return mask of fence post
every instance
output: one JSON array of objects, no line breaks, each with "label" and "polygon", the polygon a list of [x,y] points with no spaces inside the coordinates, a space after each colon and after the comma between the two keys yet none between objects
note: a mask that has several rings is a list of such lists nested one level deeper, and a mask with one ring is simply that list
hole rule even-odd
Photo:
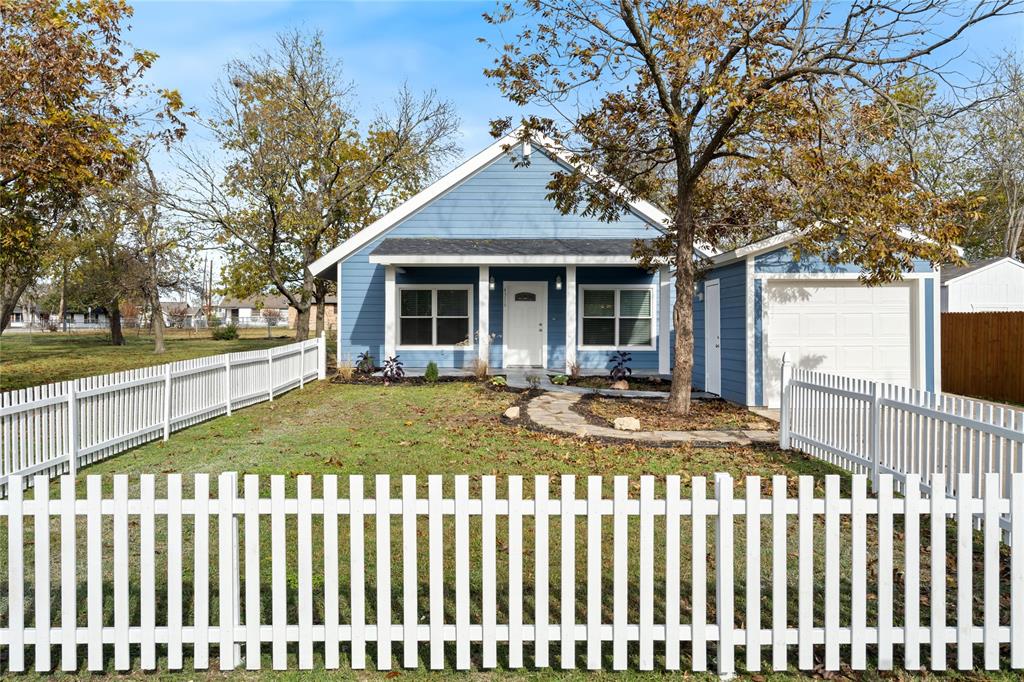
[{"label": "fence post", "polygon": [[267,359],[268,363],[267,368],[267,387],[269,399],[272,402],[274,397],[273,374],[273,356],[272,349],[267,349]]},{"label": "fence post", "polygon": [[790,449],[790,434],[791,408],[789,404],[792,365],[788,360],[788,353],[784,353],[781,365],[780,410],[780,420],[779,443],[781,449],[786,450]]},{"label": "fence post", "polygon": [[318,380],[322,380],[326,378],[326,331],[322,331],[318,341]]},{"label": "fence post", "polygon": [[230,354],[225,354],[225,397],[226,415],[230,417],[232,413],[231,398],[231,367]]},{"label": "fence post", "polygon": [[68,473],[74,478],[77,472],[77,460],[79,448],[79,428],[78,421],[76,380],[68,381],[68,394],[67,394],[69,453],[69,458]]},{"label": "fence post", "polygon": [[166,441],[169,439],[171,419],[171,383],[172,379],[171,372],[171,364],[169,363],[164,366],[164,421],[163,440]]},{"label": "fence post", "polygon": [[873,492],[877,494],[879,487],[881,444],[880,421],[881,407],[880,403],[879,382],[873,381],[871,385],[871,406],[869,418],[870,433],[869,458],[872,463],[872,484]]}]

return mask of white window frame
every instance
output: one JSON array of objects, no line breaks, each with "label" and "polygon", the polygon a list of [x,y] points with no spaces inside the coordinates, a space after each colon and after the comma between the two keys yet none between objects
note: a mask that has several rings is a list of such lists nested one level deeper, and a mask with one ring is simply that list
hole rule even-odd
[{"label": "white window frame", "polygon": [[[466,350],[475,348],[475,341],[473,285],[469,284],[396,284],[395,306],[396,351],[437,350]],[[432,340],[436,341],[437,335],[437,290],[463,290],[467,291],[468,333],[468,343],[459,345],[415,344],[401,344],[402,335],[401,330],[401,297],[404,290],[428,290],[432,292],[431,299]]]},{"label": "white window frame", "polygon": [[[649,284],[614,284],[602,285],[596,284],[580,285],[578,294],[577,311],[577,337],[579,341],[578,348],[582,350],[605,351],[649,351],[657,349],[659,324],[659,313],[656,287],[655,283]],[[620,302],[620,292],[624,290],[649,290],[651,298],[651,343],[647,345],[588,345],[584,343],[583,326],[585,303],[584,298],[586,290],[614,290],[614,325],[615,340],[619,340]]]}]

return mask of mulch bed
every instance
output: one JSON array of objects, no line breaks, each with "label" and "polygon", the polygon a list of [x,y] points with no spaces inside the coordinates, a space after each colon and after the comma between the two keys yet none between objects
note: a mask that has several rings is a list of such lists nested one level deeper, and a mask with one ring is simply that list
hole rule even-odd
[{"label": "mulch bed", "polygon": [[[627,380],[630,390],[640,390],[669,392],[671,388],[671,381],[653,377],[629,377]],[[613,382],[609,377],[601,376],[568,377],[568,385],[584,388],[591,388],[610,389]]]},{"label": "mulch bed", "polygon": [[577,402],[574,409],[591,423],[612,428],[615,417],[634,417],[640,420],[641,430],[648,431],[660,430],[674,431],[744,429],[775,430],[774,423],[758,416],[741,407],[723,400],[693,400],[689,414],[681,416],[669,411],[665,402],[658,399],[635,399],[588,395]]},{"label": "mulch bed", "polygon": [[[523,393],[522,389],[513,388],[506,385],[496,385],[490,382],[494,378],[490,376],[482,379],[472,375],[442,375],[433,383],[452,383],[457,382],[478,384],[486,389],[498,392]],[[384,385],[385,381],[382,376],[362,373],[355,373],[349,378],[342,378],[338,373],[331,377],[330,382],[336,384],[359,385]],[[407,376],[396,382],[390,382],[389,386],[422,386],[431,384],[422,376]]]}]

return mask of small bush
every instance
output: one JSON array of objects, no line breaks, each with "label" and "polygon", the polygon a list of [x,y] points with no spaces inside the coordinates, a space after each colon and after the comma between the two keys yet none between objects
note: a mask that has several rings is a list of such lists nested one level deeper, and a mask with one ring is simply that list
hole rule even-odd
[{"label": "small bush", "polygon": [[631,376],[632,371],[628,364],[631,362],[631,354],[623,351],[617,351],[611,355],[611,360],[614,364],[610,372],[610,378],[614,381],[624,380]]},{"label": "small bush", "polygon": [[350,381],[353,377],[355,373],[355,365],[350,361],[346,360],[338,363],[337,369],[337,373],[340,379],[344,381]]},{"label": "small bush", "polygon": [[501,387],[507,386],[507,381],[506,377],[502,376],[495,376],[491,378],[490,383],[492,386]]},{"label": "small bush", "polygon": [[425,369],[424,378],[428,383],[434,383],[438,381],[439,377],[439,371],[435,361],[430,361]]},{"label": "small bush", "polygon": [[528,382],[532,389],[537,389],[540,385],[543,378],[539,375],[535,374],[530,374],[526,376],[527,383]]},{"label": "small bush", "polygon": [[234,340],[239,338],[239,334],[237,326],[234,324],[227,324],[229,325],[215,327],[211,330],[212,338],[216,340]]},{"label": "small bush", "polygon": [[400,381],[404,376],[404,372],[403,363],[399,360],[399,356],[397,355],[392,357],[388,357],[385,361],[382,370],[382,374],[386,383]]},{"label": "small bush", "polygon": [[372,374],[375,370],[375,365],[373,356],[368,351],[364,351],[357,356],[356,367],[355,366],[356,371],[365,374]]},{"label": "small bush", "polygon": [[568,382],[568,377],[564,374],[559,374],[551,377],[551,383],[557,385],[566,385]]},{"label": "small bush", "polygon": [[478,358],[473,360],[472,366],[472,370],[475,376],[479,380],[483,380],[487,378],[489,370],[488,362]]}]

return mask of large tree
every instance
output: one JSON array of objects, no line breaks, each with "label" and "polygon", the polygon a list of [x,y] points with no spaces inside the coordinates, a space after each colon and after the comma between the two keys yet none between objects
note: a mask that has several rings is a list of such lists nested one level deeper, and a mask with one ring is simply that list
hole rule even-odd
[{"label": "large tree", "polygon": [[[615,220],[631,197],[661,198],[672,218],[653,250],[637,245],[636,254],[642,266],[664,257],[675,265],[676,302],[673,314],[676,333],[671,408],[680,413],[689,409],[693,359],[692,295],[699,265],[694,259],[695,243],[732,244],[784,225],[801,233],[798,250],[820,253],[828,262],[849,261],[863,267],[865,280],[874,283],[897,279],[915,256],[939,263],[956,257],[951,247],[960,230],[949,203],[915,183],[913,164],[889,152],[897,123],[886,117],[883,103],[910,69],[935,68],[930,56],[980,22],[1011,10],[1014,0],[993,0],[968,4],[938,0],[862,0],[852,3],[781,0],[528,0],[520,4],[503,4],[485,19],[516,32],[497,46],[498,56],[486,73],[515,105],[544,109],[523,119],[522,137],[541,132],[568,149],[580,166],[595,168],[607,181],[589,184],[582,172],[559,172],[550,181],[551,197],[562,211],[578,210]],[[513,126],[510,118],[493,122],[495,135]]]},{"label": "large tree", "polygon": [[141,78],[157,57],[154,53],[127,48],[121,35],[132,9],[122,0],[17,0],[0,4],[0,229],[0,334],[4,330],[24,289],[38,277],[56,240],[65,236],[71,212],[84,194],[127,173],[133,161],[133,139],[156,122],[153,133],[171,139],[182,134],[180,97],[173,91],[157,91],[144,84]]},{"label": "large tree", "polygon": [[311,305],[321,310],[329,288],[316,282],[308,267],[329,248],[423,185],[457,150],[452,138],[458,123],[451,105],[430,93],[419,99],[404,89],[397,95],[393,112],[380,114],[363,130],[353,110],[356,101],[352,85],[342,80],[340,64],[328,54],[319,35],[290,30],[279,35],[274,49],[228,65],[227,74],[216,90],[214,112],[208,126],[227,158],[222,171],[194,153],[183,154],[183,172],[187,180],[176,208],[209,227],[227,254],[226,288],[235,295],[253,295],[276,289],[298,312],[296,339],[307,337]]}]

